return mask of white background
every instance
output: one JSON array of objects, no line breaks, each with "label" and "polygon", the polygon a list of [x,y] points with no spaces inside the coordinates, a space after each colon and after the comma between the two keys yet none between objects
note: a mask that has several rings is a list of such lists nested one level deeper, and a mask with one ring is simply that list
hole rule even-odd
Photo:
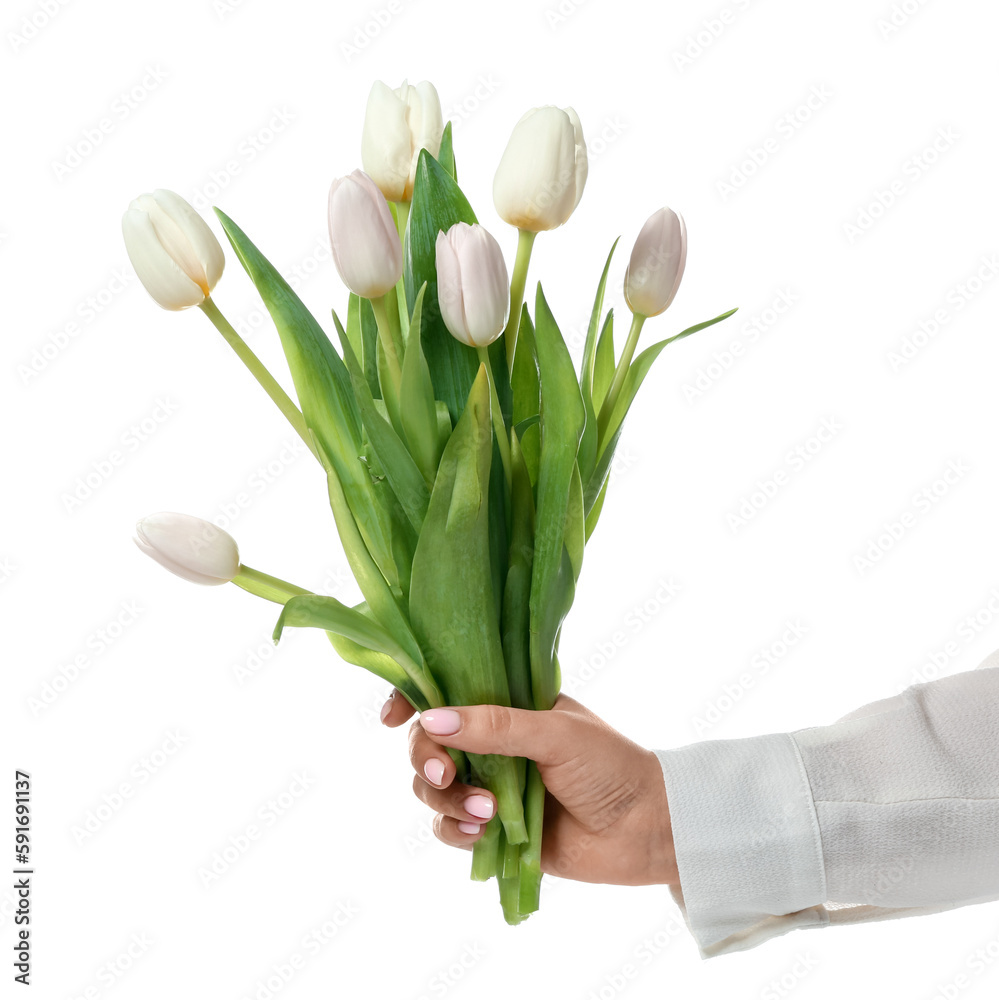
[{"label": "white background", "polygon": [[[153,510],[182,510],[228,524],[248,564],[347,599],[354,595],[317,466],[284,446],[295,438],[201,313],[160,311],[128,269],[118,222],[130,198],[160,185],[227,211],[289,276],[322,322],[347,301],[328,256],[324,209],[330,179],[357,167],[363,106],[372,80],[433,79],[453,124],[460,182],[512,261],[516,238],[491,207],[491,177],[515,120],[532,104],[574,105],[590,142],[591,174],[579,209],[564,229],[539,237],[532,266],[578,358],[595,282],[612,238],[623,235],[609,298],[624,313],[619,280],[643,219],[664,202],[684,212],[690,237],[686,275],[673,307],[646,327],[645,344],[738,304],[738,316],[664,353],[628,423],[616,476],[561,645],[566,687],[616,727],[649,748],[820,725],[916,681],[973,668],[999,644],[999,457],[997,453],[996,8],[983,0],[817,4],[775,0],[688,3],[512,2],[197,0],[152,3],[13,1],[0,23],[6,132],[0,251],[4,279],[2,524],[4,869],[11,863],[13,768],[33,774],[35,986],[40,997],[560,996],[663,996],[930,997],[965,973],[963,996],[994,996],[999,973],[972,965],[978,948],[999,955],[999,909],[986,905],[915,920],[797,933],[742,954],[701,961],[664,887],[619,888],[546,880],[541,912],[517,929],[503,924],[494,886],[467,880],[468,856],[432,839],[429,813],[412,795],[405,734],[376,724],[386,685],[337,659],[320,632],[290,631],[277,652],[268,642],[276,611],[235,588],[198,589],[164,573],[131,545],[132,523]],[[215,299],[287,386],[277,341],[232,254]],[[198,873],[253,823],[262,836],[207,887]],[[0,888],[4,955],[10,956],[12,893]],[[78,479],[97,473],[92,494],[74,503]],[[791,648],[779,645],[789,622],[806,632]],[[297,953],[304,963],[286,983],[275,977]],[[285,794],[283,815],[268,826],[268,802]],[[882,532],[910,515],[898,540]]]}]

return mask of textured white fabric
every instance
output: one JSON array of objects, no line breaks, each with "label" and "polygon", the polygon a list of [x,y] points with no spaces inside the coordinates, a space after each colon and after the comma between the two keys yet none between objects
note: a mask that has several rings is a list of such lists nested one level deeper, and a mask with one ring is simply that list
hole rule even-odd
[{"label": "textured white fabric", "polygon": [[923,914],[999,899],[999,654],[996,650],[977,669],[908,688],[898,695],[868,704],[831,725],[737,740],[714,740],[656,752],[662,766],[671,818],[680,884],[670,890],[704,958],[752,947],[791,930]]}]

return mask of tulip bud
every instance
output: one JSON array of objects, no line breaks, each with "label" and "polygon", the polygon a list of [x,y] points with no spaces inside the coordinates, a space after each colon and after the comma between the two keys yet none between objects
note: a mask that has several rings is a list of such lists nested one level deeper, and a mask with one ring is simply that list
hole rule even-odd
[{"label": "tulip bud", "polygon": [[635,243],[624,279],[624,293],[627,304],[633,313],[647,317],[658,315],[670,305],[678,289],[684,270],[686,254],[686,229],[682,216],[665,206],[653,214],[645,223]]},{"label": "tulip bud", "polygon": [[411,201],[419,152],[424,147],[436,158],[439,152],[444,124],[439,97],[433,85],[426,80],[411,87],[405,82],[394,91],[381,81],[375,81],[369,94],[362,135],[361,153],[363,168],[389,201]]},{"label": "tulip bud", "polygon": [[173,573],[189,581],[205,585],[220,585],[231,581],[239,572],[240,564],[237,544],[230,535],[210,522],[187,514],[163,512],[148,516],[137,523],[136,529],[138,537],[134,540],[140,549]]},{"label": "tulip bud", "polygon": [[574,110],[546,106],[529,110],[516,125],[502,157],[494,179],[493,191],[494,203],[498,213],[505,221],[521,230],[536,232],[553,229],[565,223],[580,200],[587,176],[587,156],[580,121]]},{"label": "tulip bud", "polygon": [[332,254],[338,273],[346,286],[358,296],[371,299],[382,296],[395,286],[402,274],[402,246],[387,201],[370,177],[361,170],[355,170],[351,174],[333,181],[329,195],[329,226]]},{"label": "tulip bud", "polygon": [[436,244],[437,289],[442,318],[448,329],[455,338],[471,347],[484,347],[496,340],[506,326],[510,301],[508,273],[499,244],[483,226],[458,222],[447,231],[438,233]]},{"label": "tulip bud", "polygon": [[154,300],[165,309],[179,310],[203,303],[223,273],[224,257],[220,244],[205,222],[190,204],[172,191],[159,189],[150,194],[143,194],[131,202],[122,219],[122,231],[129,259],[140,280]]}]

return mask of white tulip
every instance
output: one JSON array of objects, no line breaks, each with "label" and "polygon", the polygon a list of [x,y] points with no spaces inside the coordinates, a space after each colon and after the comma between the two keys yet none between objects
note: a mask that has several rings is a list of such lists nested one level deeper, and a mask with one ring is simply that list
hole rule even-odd
[{"label": "white tulip", "polygon": [[237,544],[231,536],[211,522],[186,514],[164,512],[148,516],[137,523],[135,542],[141,550],[176,575],[191,582],[207,585],[220,585],[231,581],[239,571],[240,563]]},{"label": "white tulip", "polygon": [[510,303],[508,273],[500,246],[491,234],[481,226],[458,222],[447,231],[438,233],[436,243],[436,262],[438,299],[444,323],[455,338],[471,347],[487,346],[499,337],[506,325]]},{"label": "white tulip", "polygon": [[574,110],[546,106],[529,110],[516,125],[496,171],[493,188],[494,205],[502,219],[519,229],[534,232],[554,229],[567,221],[581,198],[587,175],[587,155],[580,122]]},{"label": "white tulip", "polygon": [[684,220],[680,214],[664,207],[653,214],[645,223],[635,243],[624,279],[624,293],[627,304],[635,314],[650,317],[662,313],[671,303],[677,292],[685,266],[687,240]]},{"label": "white tulip", "polygon": [[149,194],[143,194],[131,202],[122,219],[122,230],[128,256],[138,277],[154,300],[165,309],[179,310],[203,303],[223,273],[224,257],[220,244],[205,222],[191,205],[172,191],[159,189]]},{"label": "white tulip", "polygon": [[350,175],[334,180],[329,192],[329,226],[332,254],[338,273],[346,286],[357,295],[371,299],[382,296],[395,286],[402,274],[402,246],[387,201],[372,179],[361,170],[355,170]]},{"label": "white tulip", "polygon": [[361,154],[363,168],[389,201],[411,201],[420,149],[426,148],[434,157],[438,156],[444,125],[440,101],[436,90],[431,83],[424,81],[412,86],[405,82],[394,90],[379,80],[372,85],[368,99],[362,135]]}]

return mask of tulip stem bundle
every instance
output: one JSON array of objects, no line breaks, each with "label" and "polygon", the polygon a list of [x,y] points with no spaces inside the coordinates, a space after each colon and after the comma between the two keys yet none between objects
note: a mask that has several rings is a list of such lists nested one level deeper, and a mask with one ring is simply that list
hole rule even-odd
[{"label": "tulip stem bundle", "polygon": [[[427,82],[392,90],[377,82],[369,98],[361,149],[364,168],[332,182],[328,211],[333,264],[350,293],[345,310],[332,312],[335,342],[238,224],[216,208],[223,231],[272,318],[294,384],[297,406],[228,323],[209,296],[225,265],[221,246],[202,218],[180,197],[164,189],[134,200],[122,221],[126,247],[139,278],[156,301],[170,310],[200,306],[317,457],[342,547],[364,600],[352,607],[242,564],[235,541],[213,524],[187,515],[160,513],[138,523],[137,544],[173,573],[202,584],[231,583],[282,608],[272,635],[276,643],[287,626],[324,631],[338,655],[392,684],[418,711],[449,705],[494,704],[540,711],[552,709],[560,689],[559,641],[579,580],[585,546],[600,517],[623,422],[655,360],[667,345],[723,320],[735,309],[683,330],[635,354],[644,323],[673,302],[686,261],[686,229],[681,215],[662,207],[647,220],[636,241],[624,278],[624,297],[634,316],[621,357],[615,360],[613,313],[603,303],[616,240],[599,277],[578,369],[541,287],[525,305],[527,274],[536,235],[565,225],[580,200],[588,171],[581,122],[571,108],[534,108],[518,122],[495,175],[492,198],[501,217],[519,232],[515,265],[509,275],[498,241],[481,226],[457,181],[450,125],[444,128],[436,92]],[[471,878],[496,879],[504,919],[517,925],[539,908],[545,797],[544,774],[533,760],[450,751],[459,782],[490,789],[498,810],[473,841]]]}]

